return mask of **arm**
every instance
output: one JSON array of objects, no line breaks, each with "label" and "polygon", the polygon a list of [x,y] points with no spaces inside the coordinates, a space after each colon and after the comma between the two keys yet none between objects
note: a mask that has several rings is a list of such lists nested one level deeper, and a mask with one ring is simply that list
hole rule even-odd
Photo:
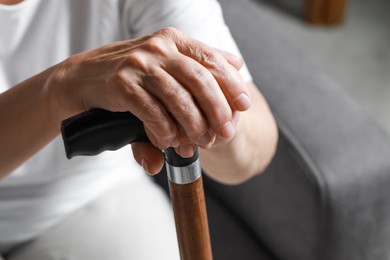
[{"label": "arm", "polygon": [[50,76],[53,70],[50,69],[19,84],[0,95],[0,179],[8,174],[31,156],[42,148],[59,134],[59,122],[55,119],[54,114],[53,103],[49,100],[49,96],[47,86],[47,80]]},{"label": "arm", "polygon": [[264,171],[271,161],[276,151],[276,147],[278,139],[278,133],[276,123],[266,101],[255,85],[251,82],[247,83],[249,95],[252,101],[252,106],[248,111],[241,113],[236,128],[238,133],[229,141],[223,145],[217,145],[207,150],[202,148],[200,151],[202,167],[209,176],[220,182],[230,184],[236,184],[244,181]]}]

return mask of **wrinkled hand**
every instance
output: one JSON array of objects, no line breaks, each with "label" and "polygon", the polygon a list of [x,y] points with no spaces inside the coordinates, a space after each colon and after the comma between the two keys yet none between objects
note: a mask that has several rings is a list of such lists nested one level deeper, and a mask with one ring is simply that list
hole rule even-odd
[{"label": "wrinkled hand", "polygon": [[75,55],[58,65],[52,80],[52,96],[58,107],[59,115],[62,119],[92,108],[101,108],[113,111],[130,111],[144,123],[145,130],[153,145],[142,143],[133,144],[134,157],[149,173],[156,173],[162,168],[163,158],[160,150],[169,147],[175,147],[177,152],[184,157],[192,156],[194,144],[206,148],[210,147],[217,140],[228,140],[235,135],[233,115],[235,111],[245,111],[251,106],[244,83],[237,70],[243,65],[241,59],[229,53],[208,46],[175,29],[166,28],[149,35],[131,40],[113,43],[94,50]]}]

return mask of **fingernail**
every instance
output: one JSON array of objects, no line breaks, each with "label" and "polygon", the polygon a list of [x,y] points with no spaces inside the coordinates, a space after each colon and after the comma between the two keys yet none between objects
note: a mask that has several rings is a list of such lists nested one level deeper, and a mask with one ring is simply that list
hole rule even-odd
[{"label": "fingernail", "polygon": [[207,132],[199,139],[199,145],[207,145],[212,141],[212,137],[209,131],[205,131]]},{"label": "fingernail", "polygon": [[230,138],[235,134],[235,130],[231,121],[229,121],[225,123],[220,129],[221,136],[225,138]]},{"label": "fingernail", "polygon": [[251,105],[251,102],[247,94],[243,93],[239,95],[234,102],[235,105],[239,110],[244,111],[249,109]]},{"label": "fingernail", "polygon": [[180,145],[180,142],[178,138],[176,136],[171,142],[171,144],[170,142],[171,147],[176,148]]},{"label": "fingernail", "polygon": [[149,167],[147,162],[143,157],[141,160],[141,165],[143,168],[146,174],[150,175],[151,176],[155,175],[151,173],[150,172]]},{"label": "fingernail", "polygon": [[178,147],[178,149],[180,156],[181,156],[185,158],[189,158],[193,156],[195,151],[195,147],[193,145],[189,144],[185,145],[182,145]]}]

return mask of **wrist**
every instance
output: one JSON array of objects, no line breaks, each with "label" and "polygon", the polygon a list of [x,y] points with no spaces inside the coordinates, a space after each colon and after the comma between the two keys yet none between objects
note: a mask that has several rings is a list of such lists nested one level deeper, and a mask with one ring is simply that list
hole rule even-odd
[{"label": "wrist", "polygon": [[44,86],[45,95],[47,96],[48,104],[48,108],[50,112],[49,118],[58,131],[60,131],[61,122],[66,119],[72,116],[82,112],[85,110],[82,104],[76,96],[77,92],[74,90],[72,83],[68,82],[69,81],[66,75],[69,73],[67,66],[67,61],[64,61],[50,68],[46,72],[47,73],[46,80]]}]

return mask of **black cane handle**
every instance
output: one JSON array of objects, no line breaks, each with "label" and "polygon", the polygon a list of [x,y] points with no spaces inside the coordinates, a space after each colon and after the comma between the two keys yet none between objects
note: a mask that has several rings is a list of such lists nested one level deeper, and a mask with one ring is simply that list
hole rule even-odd
[{"label": "black cane handle", "polygon": [[80,114],[63,121],[61,129],[65,147],[66,154],[69,159],[75,156],[84,155],[96,155],[107,150],[116,150],[126,145],[136,141],[148,141],[142,122],[132,114],[128,112],[121,112],[115,113],[100,109],[94,109]]},{"label": "black cane handle", "polygon": [[[116,150],[134,142],[150,142],[145,132],[142,121],[129,112],[112,112],[101,109],[93,109],[72,117],[62,122],[61,128],[66,154],[69,159],[75,156],[86,155],[90,156],[95,155],[107,150]],[[176,153],[171,147],[165,150],[167,163],[174,166],[183,167],[191,164],[199,158],[197,151],[192,158],[183,158]]]}]

